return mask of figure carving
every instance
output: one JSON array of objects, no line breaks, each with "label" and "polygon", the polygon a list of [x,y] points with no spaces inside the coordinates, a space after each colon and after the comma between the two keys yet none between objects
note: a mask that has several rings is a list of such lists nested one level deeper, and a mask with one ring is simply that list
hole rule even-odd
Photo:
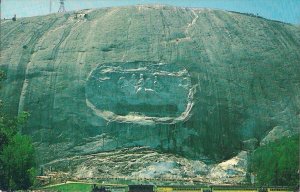
[{"label": "figure carving", "polygon": [[[183,113],[188,113],[190,107],[192,102],[194,92],[191,89],[191,82],[188,73],[185,73],[184,69],[178,68],[173,69],[164,65],[154,65],[149,67],[138,64],[129,63],[127,67],[125,63],[114,67],[109,67],[105,65],[100,66],[90,75],[86,92],[89,105],[102,116],[108,119],[118,119],[122,121],[121,117],[131,121],[132,116],[136,116],[141,119],[148,117],[154,118],[158,121],[168,121],[172,118],[184,118]],[[97,90],[97,94],[94,90],[95,86],[102,86]],[[109,113],[104,113],[101,111],[109,111]],[[130,114],[128,118],[126,114]],[[166,113],[166,116],[161,115]]]}]

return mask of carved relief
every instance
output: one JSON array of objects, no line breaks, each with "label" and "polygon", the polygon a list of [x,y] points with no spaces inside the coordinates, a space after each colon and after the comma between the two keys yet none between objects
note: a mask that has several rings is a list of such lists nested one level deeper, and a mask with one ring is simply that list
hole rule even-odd
[{"label": "carved relief", "polygon": [[194,90],[187,70],[174,64],[168,64],[145,62],[134,62],[132,63],[118,63],[101,65],[93,71],[87,81],[86,91],[87,103],[95,112],[98,115],[108,120],[134,122],[138,119],[139,123],[145,121],[168,123],[181,119],[187,118],[190,110],[193,105],[192,101]]}]

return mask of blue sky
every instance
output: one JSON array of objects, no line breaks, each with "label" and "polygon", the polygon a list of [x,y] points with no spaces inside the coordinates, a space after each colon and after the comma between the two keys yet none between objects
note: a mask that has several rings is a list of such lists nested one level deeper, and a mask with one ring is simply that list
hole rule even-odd
[{"label": "blue sky", "polygon": [[[65,0],[65,6],[68,11],[90,8],[94,8],[129,5],[142,4],[164,4],[188,7],[204,7],[220,9],[250,13],[258,14],[263,17],[300,25],[300,0]],[[1,18],[11,18],[15,13],[19,17],[25,17],[49,14],[50,0],[2,0],[1,7]],[[59,0],[52,0],[52,13],[57,12],[59,5]]]}]

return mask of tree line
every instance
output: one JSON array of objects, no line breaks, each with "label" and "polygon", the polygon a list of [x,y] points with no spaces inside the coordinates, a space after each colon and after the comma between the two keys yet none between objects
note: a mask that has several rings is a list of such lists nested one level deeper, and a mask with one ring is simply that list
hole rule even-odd
[{"label": "tree line", "polygon": [[277,141],[271,142],[266,145],[260,147],[253,152],[250,159],[250,171],[256,175],[256,182],[261,185],[286,186],[299,186],[299,133],[290,137],[285,137]]},{"label": "tree line", "polygon": [[[23,135],[20,133],[19,129],[24,123],[30,114],[26,112],[21,113],[19,116],[12,118],[8,115],[2,110],[3,106],[1,99],[0,100],[0,190],[15,190],[28,189],[33,185],[35,176],[36,168],[35,157],[35,153],[31,138],[29,136]],[[1,84],[5,78],[5,73],[0,70],[0,90],[1,88]]]}]

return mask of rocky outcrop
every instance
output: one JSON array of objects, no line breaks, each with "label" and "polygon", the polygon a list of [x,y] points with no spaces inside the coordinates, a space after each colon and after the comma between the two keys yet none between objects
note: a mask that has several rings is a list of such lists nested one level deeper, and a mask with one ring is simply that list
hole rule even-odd
[{"label": "rocky outcrop", "polygon": [[82,156],[75,156],[68,158],[58,159],[44,165],[47,170],[50,167],[65,171],[69,173],[68,178],[87,179],[108,179],[121,178],[127,180],[143,180],[147,179],[152,180],[156,180],[162,182],[167,181],[211,183],[213,184],[236,183],[241,183],[245,180],[247,168],[247,152],[243,151],[241,152],[235,157],[219,164],[212,164],[208,165],[198,160],[193,160],[171,154],[158,152],[145,147],[134,147],[88,155]]},{"label": "rocky outcrop", "polygon": [[[79,11],[77,18],[75,13],[55,14],[39,17],[21,18],[16,21],[1,21],[1,45],[0,68],[5,71],[7,78],[3,83],[0,95],[7,108],[3,109],[12,116],[27,110],[31,115],[22,132],[33,136],[39,155],[39,162],[43,164],[55,160],[119,150],[123,148],[147,147],[158,152],[178,155],[182,158],[214,164],[233,158],[242,151],[255,148],[274,127],[280,127],[284,132],[295,133],[299,129],[300,97],[300,52],[300,28],[292,25],[225,11],[205,9],[191,9],[163,6],[132,6]],[[147,176],[164,174],[150,171],[163,165],[170,166],[176,170],[177,163],[168,162],[149,164],[147,168],[138,167],[130,174]]]},{"label": "rocky outcrop", "polygon": [[284,137],[288,137],[294,134],[289,130],[279,126],[277,126],[273,128],[266,136],[266,137],[261,140],[260,144],[261,146],[266,145],[271,142],[273,142],[280,139],[280,138]]},{"label": "rocky outcrop", "polygon": [[210,170],[207,176],[207,178],[209,178],[210,183],[220,184],[229,183],[240,183],[245,182],[245,179],[247,171],[247,163],[248,155],[246,151],[241,151],[237,156],[233,158],[223,162],[215,166],[211,169]]}]

